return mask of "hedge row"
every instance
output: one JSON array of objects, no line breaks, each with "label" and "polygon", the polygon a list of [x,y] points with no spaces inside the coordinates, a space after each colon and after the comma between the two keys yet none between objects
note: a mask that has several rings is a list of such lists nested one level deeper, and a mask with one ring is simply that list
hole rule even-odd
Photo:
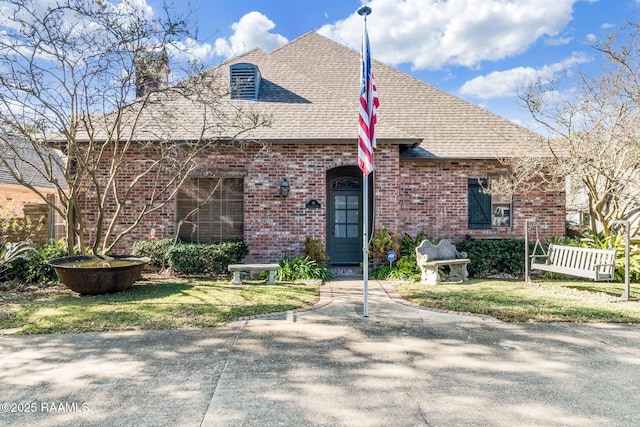
[{"label": "hedge row", "polygon": [[[525,252],[524,239],[479,239],[477,240],[465,240],[457,243],[455,248],[459,251],[466,252],[469,259],[468,270],[470,276],[475,277],[480,277],[495,273],[507,273],[516,276],[520,276],[524,274],[525,264]],[[530,251],[534,245],[530,243]]]},{"label": "hedge row", "polygon": [[[456,245],[456,250],[466,252],[470,262],[467,267],[470,277],[482,277],[497,273],[505,273],[517,277],[523,275],[525,266],[525,256],[524,239],[480,239],[460,241]],[[385,229],[375,233],[374,240],[381,234],[384,238],[384,244],[372,245],[370,251],[378,254],[378,258],[385,256],[387,250],[395,250],[398,245],[400,246],[400,259],[392,266],[378,264],[372,273],[373,277],[399,279],[418,280],[420,275],[415,258],[415,247],[419,245],[425,237],[424,233],[420,233],[414,237],[405,233],[402,237],[391,235]],[[437,244],[441,239],[435,239],[432,243]],[[534,245],[530,243],[530,251]]]},{"label": "hedge row", "polygon": [[248,253],[248,249],[244,241],[230,241],[212,244],[174,242],[172,238],[155,241],[138,241],[133,245],[133,255],[148,257],[150,265],[161,268],[169,268],[173,273],[184,275],[209,275],[226,274],[228,265],[240,262]]}]

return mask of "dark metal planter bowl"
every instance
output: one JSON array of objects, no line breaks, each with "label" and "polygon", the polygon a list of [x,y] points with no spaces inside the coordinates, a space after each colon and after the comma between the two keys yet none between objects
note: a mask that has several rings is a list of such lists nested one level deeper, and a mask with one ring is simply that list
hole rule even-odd
[{"label": "dark metal planter bowl", "polygon": [[147,259],[124,255],[115,255],[106,257],[87,255],[71,256],[53,259],[48,262],[55,270],[60,282],[72,290],[84,295],[95,295],[119,292],[130,288],[134,282],[140,279],[142,271],[146,264]]}]

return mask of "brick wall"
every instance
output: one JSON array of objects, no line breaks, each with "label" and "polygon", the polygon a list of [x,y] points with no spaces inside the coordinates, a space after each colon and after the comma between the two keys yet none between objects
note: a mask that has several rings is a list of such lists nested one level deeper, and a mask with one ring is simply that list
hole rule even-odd
[{"label": "brick wall", "polygon": [[7,230],[3,232],[7,242],[19,242],[29,240],[36,244],[43,244],[47,242],[49,237],[48,221],[49,213],[49,209],[48,205],[44,204],[26,203],[22,209],[22,215],[8,221],[12,223],[15,223],[16,227],[11,227]]},{"label": "brick wall", "polygon": [[[119,220],[111,234],[111,239],[128,228],[136,221],[139,214],[151,199],[151,194],[171,192],[172,188],[165,188],[165,184],[170,182],[171,178],[167,172],[161,169],[155,169],[137,182],[133,188],[129,189],[129,183],[140,175],[158,155],[155,147],[146,145],[129,147],[130,156],[115,180],[120,194],[130,191],[130,195],[119,216]],[[147,217],[115,247],[114,253],[130,253],[133,243],[138,240],[148,240],[153,229],[157,233],[155,238],[174,237],[175,222],[174,218],[175,204],[172,201]],[[85,242],[87,247],[91,247],[96,237],[96,229],[99,217],[98,200],[94,186],[88,186],[79,192],[78,200],[85,229]],[[107,210],[106,219],[102,225],[106,231],[108,222],[117,208],[113,196],[110,192],[106,197],[105,204]],[[109,162],[113,155],[105,150],[102,156],[104,163],[101,170],[108,170],[110,166]],[[97,177],[103,187],[107,181],[107,176]]]},{"label": "brick wall", "polygon": [[536,191],[525,194],[514,194],[512,201],[512,228],[468,229],[468,178],[486,178],[487,174],[500,172],[504,168],[496,161],[471,161],[463,162],[441,161],[413,161],[405,160],[400,163],[402,167],[400,175],[401,182],[400,201],[402,208],[400,215],[403,231],[413,235],[422,230],[431,238],[442,237],[456,242],[467,237],[478,238],[496,236],[522,238],[524,234],[525,220],[534,218],[538,220],[540,236],[550,237],[565,234],[565,193]]},{"label": "brick wall", "polygon": [[[326,241],[327,172],[336,167],[357,165],[355,142],[353,145],[281,144],[262,149],[247,147],[242,151],[229,147],[220,147],[204,156],[199,164],[203,171],[221,170],[244,174],[244,235],[250,251],[247,261],[274,262],[285,256],[293,257],[302,253],[306,236]],[[543,232],[547,235],[564,234],[564,193],[515,195],[513,202],[513,229],[471,230],[467,229],[467,180],[471,177],[486,177],[487,173],[499,170],[500,166],[497,162],[400,161],[398,146],[380,144],[375,154],[376,175],[375,190],[375,228],[386,228],[396,233],[425,231],[431,237],[443,237],[458,241],[469,235],[501,234],[522,237],[525,219],[535,217],[543,223]],[[175,236],[175,205],[170,203],[161,210],[146,218],[143,224],[132,232],[117,246],[116,252],[129,252],[134,241],[149,239],[153,230],[157,239]],[[134,199],[127,205],[119,229],[126,227],[153,190],[158,188],[158,183],[151,180],[141,183]],[[95,195],[85,191],[83,203],[89,225],[95,218]],[[289,197],[278,197],[278,189],[284,177],[291,187]],[[118,181],[124,183],[138,172],[131,166]],[[305,205],[311,199],[319,200],[321,209],[307,209]],[[141,151],[136,156],[151,156]]]},{"label": "brick wall", "polygon": [[[48,219],[49,215],[49,209],[40,196],[25,187],[18,185],[12,185],[0,184],[0,209],[5,217],[10,216],[17,224],[17,230],[6,232],[7,241],[14,242],[23,241],[29,239],[37,244],[43,244],[47,242],[49,237]],[[44,194],[50,194],[52,190],[40,188],[39,190]],[[31,227],[24,227],[29,223]]]},{"label": "brick wall", "polygon": [[[32,191],[19,185],[4,185],[0,184],[0,207],[4,207],[13,206],[20,217],[22,207],[27,204],[37,203],[44,203],[41,197]],[[43,189],[38,189],[43,193],[47,194],[47,190]]]},{"label": "brick wall", "polygon": [[[249,261],[277,261],[285,255],[292,257],[301,253],[304,248],[304,240],[307,236],[326,241],[326,172],[339,166],[351,166],[357,164],[355,145],[348,145],[281,144],[262,149],[250,146],[241,151],[231,147],[220,147],[204,156],[199,163],[201,170],[244,173],[244,229],[245,239],[250,249]],[[398,225],[397,201],[399,164],[397,146],[386,146],[382,143],[376,153],[376,165],[379,171],[376,187],[377,225],[395,229]],[[153,231],[156,239],[175,236],[175,204],[169,203],[164,208],[148,217],[116,247],[116,252],[128,252],[135,241],[149,239]],[[131,222],[152,191],[158,188],[158,183],[151,179],[140,183],[122,215],[123,220],[116,230],[121,230]],[[82,204],[86,225],[95,224],[97,217],[97,198],[92,190],[88,189],[82,193]],[[126,168],[118,179],[122,186],[140,171],[133,165]],[[278,190],[283,178],[287,178],[292,190],[288,197],[278,197]],[[321,209],[306,209],[306,203],[314,198],[321,203]],[[94,236],[95,227],[88,227],[86,234],[90,243]],[[151,156],[139,147],[136,154],[139,158]],[[388,189],[391,195],[383,194]],[[392,173],[383,173],[386,169]]]}]

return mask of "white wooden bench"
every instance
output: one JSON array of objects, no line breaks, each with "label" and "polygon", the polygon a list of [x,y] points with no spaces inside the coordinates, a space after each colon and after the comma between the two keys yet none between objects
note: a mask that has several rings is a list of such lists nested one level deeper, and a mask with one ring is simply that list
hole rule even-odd
[{"label": "white wooden bench", "polygon": [[233,278],[230,284],[238,285],[242,284],[241,275],[242,272],[259,272],[268,271],[269,275],[266,284],[275,284],[275,272],[280,269],[280,264],[230,264],[228,267],[228,271],[233,272]]},{"label": "white wooden bench", "polygon": [[439,272],[439,267],[444,266],[449,266],[450,271],[446,279],[453,282],[463,282],[468,280],[467,264],[470,262],[465,252],[460,252],[456,250],[455,246],[446,240],[441,240],[436,246],[426,239],[416,249],[416,260],[421,272],[421,283],[433,285],[440,283],[441,279]]},{"label": "white wooden bench", "polygon": [[616,256],[616,251],[613,249],[601,249],[566,246],[550,244],[547,255],[531,255],[531,270],[538,270],[580,277],[591,279],[595,281],[605,281],[614,279]]}]

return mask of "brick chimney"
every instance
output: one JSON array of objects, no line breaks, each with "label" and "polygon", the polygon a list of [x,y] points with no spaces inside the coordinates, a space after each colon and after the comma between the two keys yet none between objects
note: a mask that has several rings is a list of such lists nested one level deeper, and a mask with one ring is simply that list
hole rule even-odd
[{"label": "brick chimney", "polygon": [[137,51],[134,59],[134,63],[136,75],[136,97],[140,97],[154,91],[166,88],[168,85],[168,79],[170,70],[169,66],[168,57],[164,46],[159,46],[155,47],[148,47]]}]

